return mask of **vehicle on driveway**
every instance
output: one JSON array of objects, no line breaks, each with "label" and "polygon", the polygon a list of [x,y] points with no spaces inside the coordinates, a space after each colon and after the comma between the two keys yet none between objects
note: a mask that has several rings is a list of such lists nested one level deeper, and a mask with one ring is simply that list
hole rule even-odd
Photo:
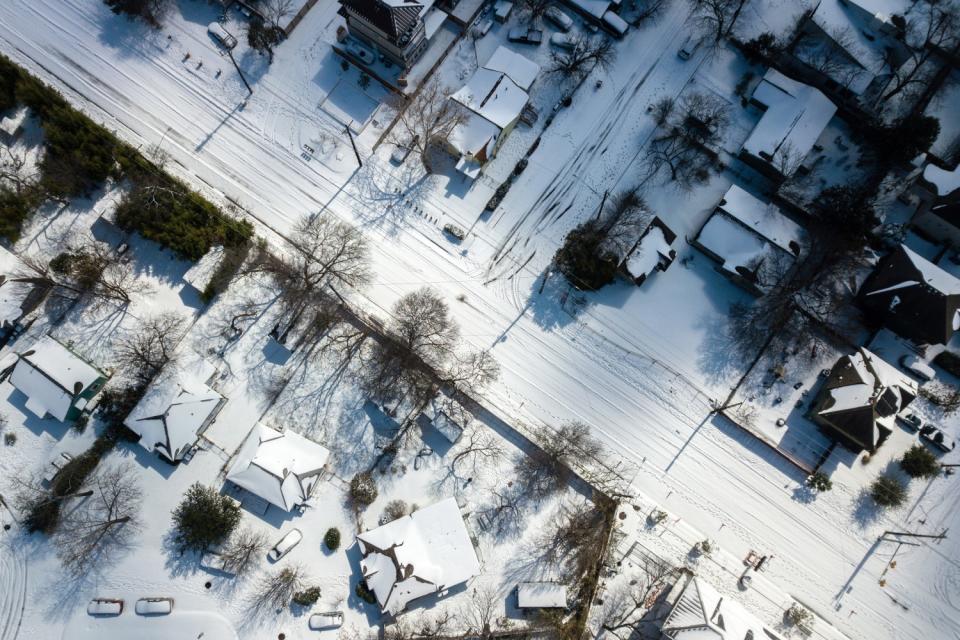
[{"label": "vehicle on driveway", "polygon": [[897,420],[906,426],[910,431],[915,432],[921,428],[922,424],[921,418],[915,413],[913,411],[907,410],[902,413],[897,415]]},{"label": "vehicle on driveway", "polygon": [[343,614],[340,610],[333,612],[317,613],[310,616],[309,621],[309,628],[312,630],[324,630],[338,628],[343,624]]},{"label": "vehicle on driveway", "polygon": [[512,42],[524,44],[528,44],[539,45],[543,39],[543,31],[535,29],[516,28],[509,30],[508,39]]},{"label": "vehicle on driveway", "polygon": [[574,25],[573,19],[558,7],[554,6],[550,6],[544,13],[544,17],[557,26],[562,32],[568,32]]},{"label": "vehicle on driveway", "polygon": [[943,452],[948,453],[954,450],[955,446],[955,441],[936,426],[928,423],[920,429],[920,437],[924,439]]},{"label": "vehicle on driveway", "polygon": [[218,22],[213,22],[208,25],[208,32],[214,39],[226,49],[231,50],[236,47],[238,43],[236,38],[231,34]]},{"label": "vehicle on driveway", "polygon": [[277,562],[292,550],[302,539],[302,534],[299,529],[294,528],[282,537],[267,554],[269,559],[273,562]]},{"label": "vehicle on driveway", "polygon": [[683,60],[688,60],[695,52],[699,46],[699,38],[692,35],[685,39],[678,50],[677,56]]},{"label": "vehicle on driveway", "polygon": [[124,603],[123,599],[99,598],[95,598],[88,604],[87,611],[88,615],[95,616],[116,616],[122,614]]},{"label": "vehicle on driveway", "polygon": [[550,42],[553,46],[564,49],[573,49],[576,44],[574,37],[565,33],[553,33],[550,38]]},{"label": "vehicle on driveway", "polygon": [[167,615],[171,613],[174,605],[174,599],[167,597],[153,597],[149,598],[142,598],[138,600],[135,606],[135,611],[138,615],[151,616]]},{"label": "vehicle on driveway", "polygon": [[900,366],[905,370],[921,380],[927,382],[933,380],[936,374],[933,368],[928,364],[915,355],[904,355],[899,360]]}]

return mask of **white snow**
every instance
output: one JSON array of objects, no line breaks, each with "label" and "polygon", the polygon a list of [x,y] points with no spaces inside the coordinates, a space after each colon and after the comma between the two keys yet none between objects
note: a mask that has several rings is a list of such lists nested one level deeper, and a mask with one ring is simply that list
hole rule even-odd
[{"label": "white snow", "polygon": [[792,254],[797,255],[804,243],[805,233],[801,227],[781,213],[778,207],[771,203],[765,203],[736,184],[730,186],[717,208],[735,219],[764,239]]},{"label": "white snow", "polygon": [[924,282],[932,288],[946,295],[960,295],[960,279],[933,263],[918,254],[906,245],[904,243],[901,247],[919,273]]},{"label": "white snow", "polygon": [[203,292],[211,280],[224,257],[224,248],[221,246],[214,246],[184,274],[183,280],[193,287],[199,292]]},{"label": "white snow", "polygon": [[65,420],[70,409],[75,405],[74,399],[105,375],[80,358],[54,338],[46,336],[31,346],[28,351],[22,353],[10,377],[11,384],[28,397],[26,406],[39,417],[49,414],[58,420]]},{"label": "white snow", "polygon": [[721,258],[723,268],[736,274],[738,267],[754,271],[762,261],[772,257],[775,250],[764,239],[725,215],[714,215],[701,230],[697,240],[704,247]]},{"label": "white snow", "polygon": [[946,170],[932,164],[928,164],[924,169],[923,174],[924,178],[935,186],[939,196],[946,196],[960,188],[960,164],[952,170]]},{"label": "white snow", "polygon": [[635,279],[642,275],[647,276],[651,274],[659,264],[661,259],[670,259],[671,246],[667,241],[663,231],[659,226],[652,225],[633,251],[626,258],[626,269]]},{"label": "white snow", "polygon": [[504,73],[485,68],[479,68],[467,84],[450,97],[470,110],[503,129],[514,123],[527,103],[528,95]]},{"label": "white snow", "polygon": [[778,638],[777,634],[771,630],[766,629],[762,623],[749,613],[733,598],[723,596],[707,582],[693,577],[687,584],[681,596],[663,624],[663,632],[665,637],[677,640],[740,640],[748,638],[759,640],[766,638]]},{"label": "white snow", "polygon": [[568,590],[565,584],[551,582],[523,582],[518,585],[517,590],[518,608],[566,608],[568,604]]},{"label": "white snow", "polygon": [[540,73],[540,66],[528,58],[513,51],[504,46],[499,46],[483,65],[484,68],[500,72],[506,75],[519,87],[525,91],[529,92],[530,88]]}]

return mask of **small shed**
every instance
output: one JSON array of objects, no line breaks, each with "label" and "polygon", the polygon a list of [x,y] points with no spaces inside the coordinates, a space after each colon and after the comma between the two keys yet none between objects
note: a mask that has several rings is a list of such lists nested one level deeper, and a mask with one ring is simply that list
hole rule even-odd
[{"label": "small shed", "polygon": [[28,115],[28,109],[25,107],[16,111],[13,115],[5,117],[0,120],[0,141],[9,146],[19,138],[23,131],[23,126]]},{"label": "small shed", "polygon": [[213,247],[183,275],[183,280],[202,294],[205,290],[213,278],[224,258],[224,247],[219,245]]},{"label": "small shed", "polygon": [[517,588],[518,608],[523,609],[568,608],[568,593],[566,585],[553,582],[524,582],[519,584]]}]

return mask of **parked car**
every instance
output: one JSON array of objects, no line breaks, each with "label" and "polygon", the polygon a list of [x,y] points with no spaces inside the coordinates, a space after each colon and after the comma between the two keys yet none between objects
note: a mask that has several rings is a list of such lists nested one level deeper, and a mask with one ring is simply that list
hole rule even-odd
[{"label": "parked car", "polygon": [[324,630],[338,628],[343,624],[343,613],[340,611],[331,612],[319,613],[311,615],[308,622],[310,630]]},{"label": "parked car", "polygon": [[299,529],[294,528],[282,537],[267,554],[269,559],[274,562],[278,561],[291,551],[302,539],[302,534]]},{"label": "parked car", "polygon": [[509,31],[508,38],[511,42],[526,44],[530,44],[539,45],[542,41],[543,31],[535,29],[515,28]]},{"label": "parked car", "polygon": [[95,598],[88,604],[87,611],[88,615],[95,616],[118,616],[123,612],[124,600],[120,599],[100,598]]},{"label": "parked car", "polygon": [[553,33],[550,38],[550,43],[558,48],[567,49],[573,49],[577,41],[570,35],[565,33]]},{"label": "parked car", "polygon": [[629,28],[629,24],[621,17],[612,11],[607,11],[602,17],[603,26],[617,37],[623,37]]},{"label": "parked car", "polygon": [[922,425],[922,419],[915,413],[909,410],[897,415],[897,419],[909,429],[914,432],[918,431]]},{"label": "parked car", "polygon": [[678,50],[677,56],[683,60],[688,60],[695,52],[699,46],[700,39],[690,34],[683,42]]},{"label": "parked car", "polygon": [[142,598],[138,600],[135,606],[135,612],[140,615],[151,616],[167,615],[171,613],[174,605],[174,599],[167,597],[153,597],[149,598]]},{"label": "parked car", "polygon": [[915,355],[904,355],[899,359],[899,363],[902,368],[923,381],[930,381],[934,379],[936,374],[932,367]]},{"label": "parked car", "polygon": [[231,50],[237,46],[237,39],[231,34],[218,22],[213,22],[208,25],[208,31],[210,35],[226,49]]},{"label": "parked car", "polygon": [[955,449],[955,441],[947,435],[942,432],[938,427],[928,423],[920,429],[920,437],[926,440],[939,449],[947,454]]},{"label": "parked car", "polygon": [[572,28],[574,23],[572,18],[559,8],[555,6],[551,6],[544,12],[544,17],[556,25],[561,31],[566,32]]},{"label": "parked car", "polygon": [[227,567],[226,559],[218,553],[210,551],[207,551],[202,554],[200,561],[201,567],[218,571],[229,574],[234,574]]}]

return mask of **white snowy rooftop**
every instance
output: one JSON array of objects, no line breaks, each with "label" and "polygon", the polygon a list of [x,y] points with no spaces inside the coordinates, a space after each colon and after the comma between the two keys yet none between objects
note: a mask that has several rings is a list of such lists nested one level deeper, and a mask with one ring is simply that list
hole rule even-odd
[{"label": "white snowy rooftop", "polygon": [[[906,256],[920,273],[925,284],[946,295],[960,295],[960,279],[921,256],[905,245],[901,245]],[[900,286],[904,287],[920,284],[914,281],[906,281]],[[870,292],[868,295],[879,293],[888,289]]]},{"label": "white snowy rooftop", "polygon": [[512,51],[504,46],[499,46],[483,66],[484,68],[505,74],[521,89],[528,91],[540,72],[540,66],[536,63],[522,55]]},{"label": "white snowy rooftop", "polygon": [[663,635],[674,640],[743,640],[751,637],[757,640],[779,640],[780,636],[766,627],[734,599],[728,596],[722,596],[708,583],[696,577],[689,581],[662,626]]},{"label": "white snowy rooftop", "polygon": [[464,120],[455,126],[448,139],[451,145],[455,147],[461,154],[488,160],[492,155],[496,140],[501,130],[497,125],[476,114],[468,112]]},{"label": "white snowy rooftop", "polygon": [[765,112],[743,145],[744,149],[753,156],[761,158],[779,168],[780,164],[788,165],[788,171],[794,170],[801,160],[807,156],[836,111],[836,106],[817,89],[791,79],[771,67],[754,91],[752,99],[766,108]]},{"label": "white snowy rooftop", "polygon": [[800,226],[782,214],[776,205],[763,202],[737,185],[732,185],[724,195],[718,208],[773,244],[795,255],[798,253],[804,241],[804,232]]},{"label": "white snowy rooftop", "polygon": [[474,74],[466,85],[453,94],[452,98],[470,110],[495,124],[502,129],[513,123],[520,114],[529,99],[527,93],[502,72],[480,67]]},{"label": "white snowy rooftop", "polygon": [[175,365],[167,367],[150,386],[145,394],[124,421],[125,425],[140,436],[140,444],[149,451],[157,450],[170,460],[178,460],[196,440],[198,435],[209,423],[224,401],[223,396],[206,385],[215,372],[215,367],[196,353],[187,351],[181,354],[180,359]]},{"label": "white snowy rooftop", "polygon": [[281,432],[257,422],[238,453],[237,458],[227,475],[227,480],[249,491],[286,511],[290,511],[293,507],[306,501],[325,466],[330,454],[326,448],[296,433],[288,431]]},{"label": "white snowy rooftop", "polygon": [[10,377],[10,383],[28,397],[27,408],[41,418],[47,413],[59,420],[64,420],[74,403],[74,398],[102,378],[104,374],[76,355],[66,347],[50,336],[43,336],[30,349],[22,353]]},{"label": "white snowy rooftop", "polygon": [[924,179],[934,185],[937,191],[938,196],[946,196],[960,188],[960,165],[949,171],[941,168],[932,164],[928,164],[924,169],[923,175]]},{"label": "white snowy rooftop", "polygon": [[363,557],[361,569],[368,586],[375,595],[383,611],[394,615],[404,610],[409,602],[419,597],[439,592],[468,580],[479,573],[479,561],[455,499],[447,498],[375,529],[356,535]]},{"label": "white snowy rooftop", "polygon": [[218,245],[213,247],[183,275],[183,279],[201,293],[205,290],[223,259],[224,255],[224,248]]},{"label": "white snowy rooftop", "polygon": [[652,225],[641,239],[638,245],[629,255],[626,260],[626,267],[629,274],[635,278],[650,275],[657,267],[662,256],[669,259],[671,247],[665,236],[663,229],[656,225]]}]

